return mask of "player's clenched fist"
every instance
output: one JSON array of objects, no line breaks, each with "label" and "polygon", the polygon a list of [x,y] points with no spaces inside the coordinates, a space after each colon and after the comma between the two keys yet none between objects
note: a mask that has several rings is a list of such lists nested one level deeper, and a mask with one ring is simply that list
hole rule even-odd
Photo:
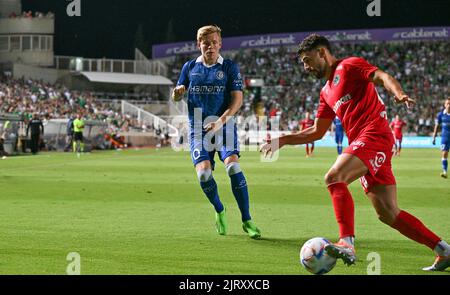
[{"label": "player's clenched fist", "polygon": [[175,101],[180,101],[183,96],[186,90],[185,86],[183,85],[179,85],[173,89],[172,95],[172,99]]}]

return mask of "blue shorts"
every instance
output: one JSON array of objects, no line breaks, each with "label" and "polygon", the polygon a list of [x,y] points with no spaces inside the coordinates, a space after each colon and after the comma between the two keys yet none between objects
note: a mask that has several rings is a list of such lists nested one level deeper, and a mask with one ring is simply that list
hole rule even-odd
[{"label": "blue shorts", "polygon": [[450,137],[448,136],[446,136],[441,138],[441,151],[446,151],[448,152],[450,148]]},{"label": "blue shorts", "polygon": [[217,132],[214,136],[210,133],[208,133],[203,130],[196,135],[191,125],[190,134],[190,152],[192,161],[194,166],[203,161],[207,160],[211,162],[212,169],[214,170],[215,163],[214,158],[216,152],[218,153],[219,157],[222,162],[231,155],[238,155],[240,158],[239,145],[237,133],[237,129],[235,124],[229,124],[224,127],[221,132]]},{"label": "blue shorts", "polygon": [[338,145],[338,143],[342,143],[343,142],[344,134],[343,132],[336,132],[335,135],[335,141]]}]

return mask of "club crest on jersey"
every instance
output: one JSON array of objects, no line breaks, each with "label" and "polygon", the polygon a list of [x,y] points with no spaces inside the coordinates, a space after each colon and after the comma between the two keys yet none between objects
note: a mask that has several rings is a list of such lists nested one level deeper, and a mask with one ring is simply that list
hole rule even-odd
[{"label": "club crest on jersey", "polygon": [[336,87],[339,83],[340,81],[340,76],[338,75],[337,74],[334,78],[333,83]]},{"label": "club crest on jersey", "polygon": [[217,71],[216,73],[216,77],[218,80],[222,80],[224,77],[225,76],[223,71]]}]

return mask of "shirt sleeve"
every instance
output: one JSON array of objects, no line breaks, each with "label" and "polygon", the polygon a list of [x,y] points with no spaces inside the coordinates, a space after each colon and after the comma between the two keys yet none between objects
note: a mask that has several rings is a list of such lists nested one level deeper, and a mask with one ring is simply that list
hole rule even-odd
[{"label": "shirt sleeve", "polygon": [[441,124],[442,124],[442,112],[440,112],[437,117],[436,116],[435,123],[436,125]]},{"label": "shirt sleeve", "polygon": [[176,86],[183,85],[186,87],[186,90],[189,86],[190,81],[189,80],[189,66],[190,62],[186,62],[183,66],[179,79]]},{"label": "shirt sleeve", "polygon": [[243,89],[243,84],[242,77],[240,72],[239,67],[235,62],[231,63],[230,67],[228,71],[228,84],[230,91],[242,91]]},{"label": "shirt sleeve", "polygon": [[370,77],[377,69],[378,71],[378,67],[372,65],[362,58],[352,57],[354,58],[349,58],[347,61],[347,69],[350,73],[349,74],[357,77],[363,80],[370,81]]},{"label": "shirt sleeve", "polygon": [[317,113],[317,118],[327,119],[331,119],[333,120],[336,116],[333,110],[332,109],[326,102],[323,98],[321,94],[318,108]]}]

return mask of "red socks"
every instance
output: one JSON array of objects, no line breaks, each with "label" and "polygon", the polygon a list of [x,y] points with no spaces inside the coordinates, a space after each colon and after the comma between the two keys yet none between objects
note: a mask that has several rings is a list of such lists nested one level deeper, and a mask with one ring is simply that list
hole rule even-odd
[{"label": "red socks", "polygon": [[347,184],[342,182],[329,184],[328,189],[331,195],[335,214],[336,218],[339,228],[340,238],[348,236],[354,236],[354,205],[352,197],[347,187]]},{"label": "red socks", "polygon": [[[328,189],[331,195],[336,218],[339,228],[340,238],[348,236],[354,236],[354,205],[353,200],[346,183],[340,182],[328,185]],[[431,231],[418,219],[412,215],[404,211],[400,211],[391,227],[397,230],[405,236],[417,242],[427,246],[433,250],[440,241],[441,239]]]},{"label": "red socks", "polygon": [[391,227],[397,230],[405,236],[417,242],[425,245],[434,250],[434,249],[441,239],[437,235],[432,232],[418,219],[412,215],[404,211],[400,211],[394,222]]}]

